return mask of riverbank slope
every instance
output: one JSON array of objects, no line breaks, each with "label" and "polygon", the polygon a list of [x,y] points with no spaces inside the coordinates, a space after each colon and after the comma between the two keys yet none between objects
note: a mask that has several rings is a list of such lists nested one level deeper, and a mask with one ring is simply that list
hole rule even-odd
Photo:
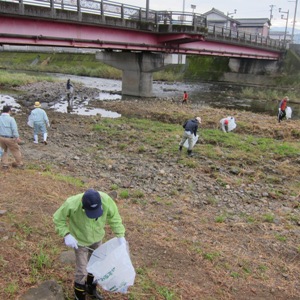
[{"label": "riverbank slope", "polygon": [[[1,299],[15,299],[27,289],[47,279],[55,279],[62,284],[67,300],[72,298],[73,267],[60,264],[59,257],[61,252],[67,250],[62,241],[54,232],[52,215],[65,199],[71,195],[92,187],[114,195],[126,227],[126,237],[129,242],[132,260],[137,272],[136,283],[125,296],[105,293],[107,299],[229,299],[299,299],[300,203],[299,187],[300,161],[299,155],[300,121],[286,120],[279,124],[274,117],[240,111],[204,108],[193,105],[183,106],[171,100],[153,99],[138,99],[129,101],[93,101],[91,105],[122,113],[122,118],[108,119],[98,116],[82,116],[47,111],[51,123],[48,145],[32,143],[32,129],[26,125],[30,107],[23,106],[22,111],[15,116],[23,143],[21,147],[26,166],[24,170],[11,169],[0,172],[1,188],[1,209],[6,211],[1,218],[2,242],[0,246],[0,256],[3,263],[0,282],[3,288],[0,293]],[[195,116],[201,116],[202,120],[199,143],[194,147],[194,158],[188,158],[185,151],[178,153],[178,145],[183,130],[182,122]],[[218,128],[220,118],[229,115],[235,116],[238,125],[235,133],[223,134]],[[28,99],[43,97],[36,89]],[[48,90],[53,90],[56,84],[44,83]],[[108,229],[107,238],[112,236]]]}]

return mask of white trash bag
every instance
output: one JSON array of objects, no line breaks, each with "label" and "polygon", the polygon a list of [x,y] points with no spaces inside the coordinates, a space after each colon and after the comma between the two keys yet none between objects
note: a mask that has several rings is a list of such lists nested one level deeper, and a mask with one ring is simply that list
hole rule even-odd
[{"label": "white trash bag", "polygon": [[291,107],[288,106],[286,109],[286,119],[291,119],[292,117],[292,111]]},{"label": "white trash bag", "polygon": [[87,271],[92,274],[97,282],[104,290],[114,292],[126,293],[129,286],[133,286],[136,274],[129,255],[129,250],[127,244],[127,242],[120,245],[120,244],[117,238],[113,238],[100,246],[93,252],[87,266]]},{"label": "white trash bag", "polygon": [[228,121],[229,121],[228,126],[228,132],[229,132],[235,129],[237,126],[235,122],[235,118],[233,117],[227,117]]},{"label": "white trash bag", "polygon": [[[200,135],[196,135],[196,137],[193,133],[193,140],[192,147],[194,147],[194,146],[198,140],[199,136]],[[186,149],[187,148],[189,147],[188,142],[188,138],[183,145]]]}]

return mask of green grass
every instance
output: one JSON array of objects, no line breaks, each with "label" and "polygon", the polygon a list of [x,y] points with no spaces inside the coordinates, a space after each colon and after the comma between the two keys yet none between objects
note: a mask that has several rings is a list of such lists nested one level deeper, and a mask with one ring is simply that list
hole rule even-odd
[{"label": "green grass", "polygon": [[38,253],[34,253],[32,254],[31,263],[32,269],[39,271],[40,271],[44,268],[50,267],[51,263],[51,261],[49,255],[47,254],[41,249]]},{"label": "green grass", "polygon": [[3,87],[10,88],[8,87],[13,87],[30,84],[32,83],[44,81],[50,81],[52,82],[56,80],[52,78],[52,77],[44,75],[40,75],[36,76],[32,75],[28,75],[24,73],[17,73],[0,70],[0,86]]},{"label": "green grass", "polygon": [[[274,154],[274,158],[279,159],[283,157],[297,157],[300,151],[300,144],[295,142],[284,142],[265,137],[260,137],[249,135],[232,134],[224,135],[219,129],[201,129],[201,135],[203,142],[200,147],[195,146],[194,151],[195,152],[212,159],[245,160],[245,163],[257,163],[263,158],[269,158],[270,153]],[[146,119],[141,119],[123,117],[114,119],[101,119],[101,121],[93,126],[93,130],[98,131],[107,137],[113,137],[119,141],[118,146],[119,148],[126,144],[136,144],[135,152],[142,153],[149,151],[149,149],[155,149],[161,154],[174,155],[178,156],[178,147],[179,139],[175,136],[181,136],[182,132],[181,126],[177,124],[167,123]],[[182,157],[180,163],[190,168],[197,168],[197,162],[189,158]],[[125,124],[130,124],[130,133],[127,137],[119,128],[119,124],[121,127]],[[126,141],[125,138],[129,138],[130,142]],[[222,155],[219,154],[221,148]]]},{"label": "green grass", "polygon": [[121,199],[128,199],[129,198],[129,194],[128,190],[124,190],[120,191],[119,195]]},{"label": "green grass", "polygon": [[[172,288],[165,286],[160,285],[153,281],[151,274],[151,268],[139,267],[135,269],[137,274],[136,281],[136,285],[137,285],[142,289],[138,292],[131,291],[129,295],[129,299],[132,300],[139,300],[140,298],[139,294],[142,293],[143,295],[143,299],[148,295],[147,299],[152,300],[158,299],[171,300],[177,300],[181,299],[178,295],[177,297],[176,291]],[[172,277],[172,274],[168,275],[168,276]]]},{"label": "green grass", "polygon": [[[278,100],[282,99],[284,96],[288,96],[291,99],[300,99],[300,95],[299,91],[291,89],[287,91],[281,91],[283,90],[279,88],[288,86],[286,85],[291,85],[291,80],[288,84],[282,85],[282,84],[277,86],[278,88],[274,88],[270,89],[256,87],[256,88],[251,87],[247,87],[243,88],[240,94],[240,98],[252,99],[273,100],[277,99]],[[300,88],[296,86],[298,85],[298,84],[296,80],[292,83],[295,88]]]},{"label": "green grass", "polygon": [[83,182],[79,179],[71,176],[59,174],[56,174],[48,172],[44,172],[43,175],[45,176],[49,176],[57,180],[66,182],[71,184],[77,187],[83,187],[85,186]]},{"label": "green grass", "polygon": [[16,53],[3,52],[0,57],[0,68],[4,68],[12,70],[34,71],[39,72],[46,72],[63,73],[77,75],[116,79],[121,79],[122,75],[122,71],[107,65],[96,59],[94,54],[78,54],[50,53],[24,53],[20,52]]},{"label": "green grass", "polygon": [[212,262],[213,261],[218,257],[220,256],[220,253],[216,252],[206,252],[208,253],[204,253],[202,254],[203,258]]},{"label": "green grass", "polygon": [[263,215],[263,219],[264,221],[269,223],[273,223],[275,219],[275,216],[274,215],[270,213],[267,213]]},{"label": "green grass", "polygon": [[220,215],[216,217],[215,220],[216,223],[221,223],[225,222],[226,218],[226,216],[224,215]]},{"label": "green grass", "polygon": [[4,287],[4,291],[7,295],[12,296],[16,293],[19,288],[18,283],[15,281],[11,282],[10,281],[7,285],[7,286]]},{"label": "green grass", "polygon": [[284,236],[279,234],[275,234],[275,238],[279,241],[284,242],[286,242],[287,238],[287,237]]}]

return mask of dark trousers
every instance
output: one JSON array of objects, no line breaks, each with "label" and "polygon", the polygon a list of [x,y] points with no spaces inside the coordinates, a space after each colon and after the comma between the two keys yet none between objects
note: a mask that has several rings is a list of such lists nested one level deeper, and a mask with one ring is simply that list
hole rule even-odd
[{"label": "dark trousers", "polygon": [[286,114],[285,110],[280,110],[280,111],[278,115],[278,121],[280,122],[286,115]]}]

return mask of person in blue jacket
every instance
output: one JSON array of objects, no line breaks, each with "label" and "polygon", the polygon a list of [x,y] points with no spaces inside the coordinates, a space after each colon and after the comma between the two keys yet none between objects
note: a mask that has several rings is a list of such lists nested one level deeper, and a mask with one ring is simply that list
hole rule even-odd
[{"label": "person in blue jacket", "polygon": [[15,120],[11,115],[12,111],[11,106],[5,105],[2,110],[2,114],[0,116],[0,146],[3,150],[1,159],[2,163],[2,168],[7,169],[10,167],[8,166],[9,160],[8,151],[9,149],[15,159],[15,163],[14,161],[11,166],[22,169],[24,167],[22,159],[22,155],[20,149],[19,144],[21,141],[19,137],[18,128],[17,124]]},{"label": "person in blue jacket", "polygon": [[48,135],[46,126],[50,127],[50,123],[48,117],[46,113],[41,107],[41,106],[40,102],[35,102],[34,107],[34,108],[31,112],[28,119],[28,125],[34,128],[34,143],[38,145],[38,134],[42,132],[43,137],[43,141],[46,146],[47,144],[47,139]]},{"label": "person in blue jacket", "polygon": [[198,125],[201,124],[201,119],[200,117],[196,117],[196,118],[186,121],[183,127],[185,129],[180,143],[179,146],[179,150],[181,153],[183,145],[184,144],[187,139],[188,141],[188,151],[187,149],[188,156],[193,156],[192,152],[193,144],[193,136],[195,136],[197,135]]}]

